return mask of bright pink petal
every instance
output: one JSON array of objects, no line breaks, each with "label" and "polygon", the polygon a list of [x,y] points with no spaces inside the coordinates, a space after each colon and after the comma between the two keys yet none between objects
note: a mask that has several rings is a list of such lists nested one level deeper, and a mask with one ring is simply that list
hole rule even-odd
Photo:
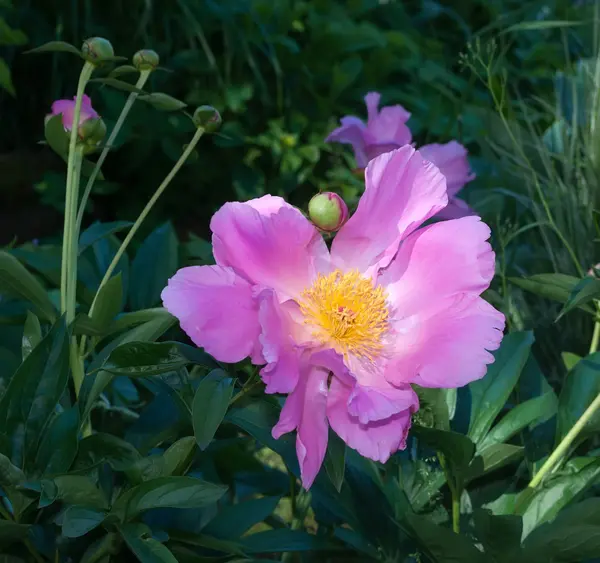
[{"label": "bright pink petal", "polygon": [[[73,122],[75,105],[75,98],[72,100],[58,100],[53,103],[51,109],[53,115],[62,115],[62,120],[64,128],[69,131],[71,130]],[[84,94],[82,98],[82,103],[80,113],[79,125],[91,118],[95,118],[99,117],[96,111],[92,107],[90,97]]]},{"label": "bright pink petal", "polygon": [[387,255],[393,256],[401,240],[426,220],[446,206],[447,200],[444,178],[436,167],[423,159],[419,152],[410,146],[406,146],[380,156],[371,161],[366,170],[366,188],[356,211],[338,233],[332,244],[332,257],[335,263],[341,267],[358,269],[364,271]]},{"label": "bright pink petal", "polygon": [[470,216],[475,215],[475,211],[467,204],[462,200],[457,197],[452,197],[449,202],[448,205],[437,214],[435,218],[448,220],[449,219],[458,219]]},{"label": "bright pink petal", "polygon": [[493,277],[495,268],[495,255],[489,243],[490,229],[479,217],[473,216],[450,221],[439,222],[419,230],[408,237],[401,245],[395,257],[386,270],[378,277],[378,283],[386,288],[394,317],[408,317],[437,307],[438,303],[445,303],[447,298],[457,294],[467,293],[478,295],[487,289]]},{"label": "bright pink petal", "polygon": [[254,354],[259,335],[258,306],[252,294],[252,287],[248,282],[236,275],[232,269],[218,266],[193,266],[181,269],[171,278],[161,295],[165,308],[179,320],[182,328],[197,346],[202,347],[219,361],[234,363]]},{"label": "bright pink petal", "polygon": [[328,428],[326,415],[328,370],[321,368],[305,365],[302,371],[300,380],[294,391],[287,398],[281,413],[279,421],[272,430],[273,437],[277,439],[282,435],[297,428],[296,449],[301,472],[301,477],[304,488],[309,490],[323,462],[326,451],[328,438]]},{"label": "bright pink petal", "polygon": [[291,393],[296,386],[300,375],[299,352],[290,338],[290,327],[291,321],[285,311],[280,305],[274,291],[266,290],[259,296],[259,319],[261,327],[261,333],[259,339],[262,346],[262,352],[264,359],[267,364],[260,372],[262,378],[266,385],[266,393]]},{"label": "bright pink petal", "polygon": [[448,196],[451,197],[463,188],[465,184],[471,181],[475,178],[475,174],[471,171],[468,159],[468,153],[466,148],[455,140],[445,144],[431,144],[420,147],[419,151],[425,159],[430,161],[438,167],[446,179]]},{"label": "bright pink petal", "polygon": [[357,166],[361,168],[365,167],[368,162],[365,150],[365,140],[366,126],[359,118],[351,116],[347,116],[341,119],[341,126],[330,133],[325,142],[335,142],[347,144],[351,144],[354,150]]},{"label": "bright pink petal", "polygon": [[410,408],[384,420],[362,424],[356,416],[352,416],[348,410],[348,405],[351,395],[351,388],[334,377],[331,382],[327,400],[327,417],[332,428],[346,444],[368,458],[385,463],[393,453],[406,447],[406,440],[411,422],[411,414],[418,409],[418,402],[413,403]]},{"label": "bright pink petal", "polygon": [[406,124],[411,115],[406,109],[399,105],[383,107],[379,112],[380,94],[372,91],[365,96],[365,101],[368,113],[368,119],[367,128],[372,141],[377,144],[394,143],[397,148],[411,142],[412,136],[410,131]]},{"label": "bright pink petal", "polygon": [[297,295],[311,285],[318,272],[326,269],[329,259],[327,247],[321,235],[299,210],[282,201],[280,207],[275,210],[277,205],[270,196],[268,202],[260,202],[263,198],[244,203],[226,203],[211,219],[211,229],[213,233],[213,251],[217,264],[231,267],[239,274],[255,285],[274,289],[282,296],[288,297]]},{"label": "bright pink petal", "polygon": [[382,378],[377,387],[370,387],[361,385],[357,383],[351,391],[348,401],[348,411],[351,416],[357,417],[361,424],[366,424],[373,422],[384,420],[392,416],[418,405],[418,399],[416,394],[410,386],[406,385],[399,388],[390,385]]},{"label": "bright pink petal", "polygon": [[488,364],[495,360],[490,352],[498,348],[502,339],[505,320],[503,315],[480,297],[464,294],[448,298],[445,303],[440,304],[433,310],[402,319],[394,321],[394,328],[397,332],[396,356],[388,365],[385,376],[388,381],[395,385],[414,383],[424,387],[439,387],[450,388],[459,387],[481,378],[486,374]]}]

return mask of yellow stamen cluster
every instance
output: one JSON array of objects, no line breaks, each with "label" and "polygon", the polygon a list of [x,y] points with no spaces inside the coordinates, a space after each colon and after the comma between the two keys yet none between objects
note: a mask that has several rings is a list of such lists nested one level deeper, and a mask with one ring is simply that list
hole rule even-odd
[{"label": "yellow stamen cluster", "polygon": [[300,301],[300,306],[306,324],[310,325],[313,330],[313,336],[324,344],[328,344],[339,353],[346,357],[350,355],[372,360],[379,354],[383,347],[383,338],[388,326],[388,312],[385,290],[381,287],[375,287],[372,281],[361,276],[357,270],[344,273],[337,270],[327,275],[319,275],[311,287],[303,292]]}]

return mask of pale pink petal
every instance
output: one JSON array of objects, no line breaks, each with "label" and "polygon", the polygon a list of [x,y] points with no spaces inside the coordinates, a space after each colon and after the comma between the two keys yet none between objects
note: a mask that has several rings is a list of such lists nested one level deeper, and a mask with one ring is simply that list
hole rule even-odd
[{"label": "pale pink petal", "polygon": [[396,143],[400,146],[410,144],[412,137],[411,132],[406,123],[411,114],[405,110],[401,105],[383,107],[375,119],[369,119],[367,129],[371,136],[378,142],[392,142]]},{"label": "pale pink petal", "polygon": [[495,268],[495,255],[489,243],[490,229],[479,217],[473,216],[460,219],[436,223],[415,232],[402,243],[395,257],[386,270],[378,277],[378,283],[386,288],[388,300],[392,308],[392,317],[406,317],[436,308],[438,303],[445,303],[447,298],[456,294],[467,293],[478,295],[487,289],[493,277]]},{"label": "pale pink petal", "polygon": [[364,98],[365,103],[367,107],[368,117],[369,121],[372,121],[376,119],[379,113],[378,109],[379,107],[381,96],[378,92],[369,92]]},{"label": "pale pink petal", "polygon": [[358,167],[363,168],[367,165],[368,161],[365,151],[365,140],[366,126],[359,118],[352,116],[348,116],[341,119],[341,126],[330,133],[325,140],[327,142],[335,142],[347,144],[351,144],[353,148]]},{"label": "pale pink petal", "polygon": [[418,405],[417,395],[408,384],[398,388],[390,385],[382,378],[375,387],[364,386],[358,383],[353,387],[348,400],[348,411],[351,416],[357,417],[361,424],[383,420]]},{"label": "pale pink petal", "polygon": [[462,200],[457,197],[452,197],[449,202],[448,205],[437,214],[435,218],[448,220],[449,219],[459,219],[461,218],[475,215],[475,211],[467,204]]},{"label": "pale pink petal", "polygon": [[419,151],[425,159],[430,161],[438,167],[446,179],[448,196],[451,197],[463,188],[465,184],[471,181],[475,178],[475,174],[471,171],[468,159],[468,151],[464,146],[456,141],[452,141],[445,144],[431,144],[420,147]]},{"label": "pale pink petal", "polygon": [[406,447],[406,440],[411,422],[411,416],[418,408],[418,402],[413,403],[410,408],[384,420],[362,424],[356,416],[352,416],[348,411],[348,405],[351,394],[351,388],[334,377],[331,382],[327,399],[327,416],[329,423],[332,428],[348,446],[356,450],[362,455],[368,458],[385,463],[393,453]]},{"label": "pale pink petal", "polygon": [[502,339],[505,320],[503,315],[480,297],[464,294],[448,298],[446,303],[438,303],[435,310],[425,311],[406,318],[394,321],[393,326],[397,333],[395,352],[396,356],[387,366],[385,377],[391,384],[398,385],[413,383],[425,387],[440,387],[449,388],[460,387],[483,377],[487,370],[487,365],[495,361],[491,352],[498,348]]},{"label": "pale pink petal", "polygon": [[332,258],[338,267],[355,268],[365,272],[369,266],[376,263],[386,255],[393,256],[400,242],[404,238],[426,220],[446,206],[447,200],[444,178],[436,167],[423,159],[419,152],[410,146],[405,146],[394,151],[381,155],[370,162],[366,170],[366,188],[356,211],[338,233],[332,244]]},{"label": "pale pink petal", "polygon": [[277,439],[283,434],[291,431],[297,428],[296,450],[300,467],[303,486],[306,490],[311,486],[323,462],[327,447],[328,435],[328,428],[326,415],[327,395],[327,381],[329,372],[325,369],[304,364],[300,379],[294,391],[287,398],[281,413],[279,421],[272,430],[273,437]]},{"label": "pale pink petal", "polygon": [[320,233],[298,210],[285,202],[275,211],[276,203],[270,198],[267,203],[254,200],[244,203],[227,203],[213,216],[211,223],[213,251],[217,264],[231,267],[239,274],[255,285],[275,289],[281,298],[295,296],[311,285],[317,274],[327,268],[329,257],[327,247]]},{"label": "pale pink petal", "polygon": [[284,309],[280,305],[274,291],[266,290],[259,296],[259,319],[261,327],[261,333],[259,339],[262,346],[262,352],[264,359],[267,364],[260,372],[262,378],[266,385],[266,393],[291,393],[296,386],[300,375],[299,356],[299,351],[292,341],[290,328],[291,320]]},{"label": "pale pink petal", "polygon": [[379,143],[369,144],[365,147],[365,151],[367,156],[368,161],[372,161],[376,157],[401,147],[401,144],[396,143],[383,142],[385,143]]},{"label": "pale pink petal", "polygon": [[195,344],[220,361],[234,363],[254,354],[259,335],[258,306],[252,294],[252,287],[248,282],[236,275],[232,269],[218,266],[194,266],[181,269],[171,278],[161,295],[165,308],[179,320],[182,328]]}]

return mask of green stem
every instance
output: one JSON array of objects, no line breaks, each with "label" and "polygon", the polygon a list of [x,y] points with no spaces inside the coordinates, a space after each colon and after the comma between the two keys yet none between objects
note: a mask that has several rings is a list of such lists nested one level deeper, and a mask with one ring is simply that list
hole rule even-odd
[{"label": "green stem", "polygon": [[566,453],[579,434],[600,407],[600,393],[585,411],[549,457],[528,485],[531,489],[538,486],[546,475],[553,469],[556,464]]},{"label": "green stem", "polygon": [[[136,92],[131,92],[105,145],[87,182],[78,211],[76,223],[78,232],[80,230],[82,223],[86,205],[91,191],[103,164],[135,101],[139,94]],[[134,86],[138,89],[142,89],[146,82],[151,72],[150,70],[141,70],[138,80]]]},{"label": "green stem", "polygon": [[67,303],[68,299],[68,265],[70,250],[69,240],[72,238],[72,230],[74,226],[70,216],[70,210],[73,206],[77,207],[77,199],[73,197],[72,188],[72,184],[76,171],[75,163],[78,132],[82,101],[85,87],[93,72],[94,68],[93,64],[86,62],[83,67],[80,74],[76,95],[76,100],[73,115],[73,121],[71,125],[67,169],[65,205],[65,213],[63,239],[61,270],[61,286],[60,290],[61,304],[61,312],[65,313],[68,307]]},{"label": "green stem", "polygon": [[[600,341],[600,322],[598,319],[595,321],[594,328],[589,353],[591,354],[596,352],[598,350],[598,346]],[[600,311],[600,305],[597,304],[598,311]]]},{"label": "green stem", "polygon": [[438,459],[443,470],[451,495],[452,517],[452,528],[455,533],[460,534],[460,499],[462,492],[462,485],[454,481],[447,464],[445,457],[441,452],[437,452]]},{"label": "green stem", "polygon": [[456,496],[455,492],[451,488],[452,494],[452,524],[453,530],[456,534],[460,534],[460,499]]}]

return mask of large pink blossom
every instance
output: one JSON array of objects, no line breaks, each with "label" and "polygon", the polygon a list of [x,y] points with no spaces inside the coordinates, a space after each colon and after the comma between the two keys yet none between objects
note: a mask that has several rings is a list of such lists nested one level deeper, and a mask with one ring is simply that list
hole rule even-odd
[{"label": "large pink blossom", "polygon": [[446,182],[439,170],[409,145],[374,158],[366,168],[366,188],[356,211],[338,232],[329,250],[316,228],[296,209],[278,197],[266,196],[243,203],[226,203],[211,220],[215,266],[195,266],[179,269],[161,295],[165,306],[175,316],[193,341],[222,362],[237,362],[247,357],[260,366],[267,393],[288,394],[273,436],[297,430],[296,446],[304,487],[309,488],[323,463],[330,426],[350,447],[367,457],[384,463],[396,450],[405,448],[412,415],[418,408],[418,398],[410,384],[428,387],[458,387],[484,376],[502,337],[505,317],[480,297],[494,275],[495,256],[488,242],[491,230],[475,215],[418,228],[447,205]]},{"label": "large pink blossom", "polygon": [[[353,147],[358,167],[363,169],[371,159],[412,142],[412,136],[410,130],[406,124],[411,114],[399,105],[383,107],[379,110],[380,94],[372,91],[364,97],[368,112],[368,119],[366,124],[359,117],[348,116],[341,118],[341,126],[336,129],[326,138],[326,142],[335,142],[349,144]],[[419,149],[424,158],[435,164],[446,178],[449,204],[438,217],[448,219],[457,218],[474,214],[465,202],[455,196],[466,184],[476,177],[469,167],[467,149],[455,140],[444,144],[434,144],[424,145]]]},{"label": "large pink blossom", "polygon": [[[62,115],[62,122],[65,130],[69,131],[72,129],[76,99],[74,96],[73,100],[64,99],[55,101],[51,107],[51,115]],[[79,125],[90,119],[99,117],[98,113],[93,109],[90,97],[84,94],[82,98],[82,102],[79,121]]]}]

